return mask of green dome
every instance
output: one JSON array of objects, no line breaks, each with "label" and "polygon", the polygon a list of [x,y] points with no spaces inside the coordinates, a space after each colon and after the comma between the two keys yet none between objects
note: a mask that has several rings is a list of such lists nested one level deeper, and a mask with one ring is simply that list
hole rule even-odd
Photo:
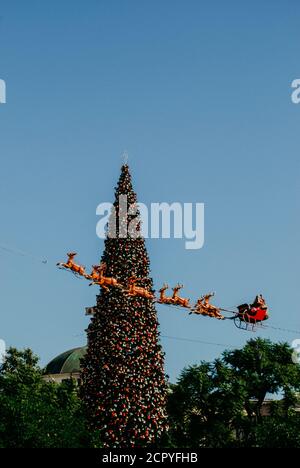
[{"label": "green dome", "polygon": [[54,358],[46,367],[44,373],[48,375],[51,374],[80,373],[80,361],[86,353],[87,347],[81,347],[79,348],[75,348],[67,351]]}]

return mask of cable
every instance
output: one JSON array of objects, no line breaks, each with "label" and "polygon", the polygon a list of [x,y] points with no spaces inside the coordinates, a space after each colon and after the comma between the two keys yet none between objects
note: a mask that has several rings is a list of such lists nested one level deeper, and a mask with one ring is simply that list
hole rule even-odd
[{"label": "cable", "polygon": [[48,260],[47,259],[43,259],[39,257],[37,257],[27,252],[17,249],[13,248],[3,244],[0,244],[0,249],[5,252],[14,254],[19,256],[28,257],[35,261],[37,261],[40,263],[47,264],[48,262]]},{"label": "cable", "polygon": [[[179,341],[185,341],[190,342],[203,344],[207,345],[218,346],[224,348],[224,347],[231,348],[232,348],[232,345],[219,343],[215,342],[210,342],[197,339],[192,339],[183,337],[179,337],[167,335],[160,335],[161,338],[171,339]],[[86,335],[83,333],[79,333],[81,334],[74,335],[74,337],[80,337]]]},{"label": "cable", "polygon": [[231,345],[213,342],[211,342],[195,339],[191,339],[183,337],[178,337],[166,335],[161,335],[161,338],[173,339],[174,340],[191,342],[198,343],[215,346],[223,347],[228,347],[232,348],[232,346]]},{"label": "cable", "polygon": [[299,334],[300,336],[300,331],[298,330],[287,329],[279,327],[275,327],[270,325],[262,325],[263,328],[270,328],[270,329],[282,331],[295,334]]}]

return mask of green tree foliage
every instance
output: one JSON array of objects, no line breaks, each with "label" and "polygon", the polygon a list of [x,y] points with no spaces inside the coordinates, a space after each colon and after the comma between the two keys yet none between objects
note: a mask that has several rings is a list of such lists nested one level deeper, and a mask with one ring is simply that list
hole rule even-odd
[{"label": "green tree foliage", "polygon": [[280,415],[273,415],[263,418],[261,422],[253,428],[253,437],[257,447],[270,448],[300,448],[300,416],[294,410],[290,410],[286,416]]},{"label": "green tree foliage", "polygon": [[[292,350],[287,343],[274,344],[267,340],[258,339],[249,341],[243,349],[224,352],[222,358],[211,364],[203,362],[199,365],[190,367],[183,371],[176,385],[172,386],[168,407],[171,424],[171,443],[177,447],[228,447],[232,446],[269,447],[299,447],[299,414],[294,410],[297,400],[297,392],[300,386],[300,366],[291,361]],[[262,416],[265,397],[278,398],[268,406],[268,416]]]},{"label": "green tree foliage", "polygon": [[72,379],[59,384],[44,381],[42,377],[42,371],[38,365],[38,359],[29,348],[21,352],[11,347],[7,353],[5,360],[0,369],[0,447],[5,448],[62,448],[87,446],[91,443],[86,430],[80,401],[77,394],[77,385]]},{"label": "green tree foliage", "polygon": [[170,417],[171,435],[175,447],[225,447],[234,441],[233,427],[234,423],[240,416],[243,406],[244,388],[237,380],[233,379],[231,370],[218,361],[214,364],[203,362],[199,365],[190,366],[182,372],[177,385],[172,386],[172,390],[169,398],[168,409]]},{"label": "green tree foliage", "polygon": [[223,363],[233,370],[235,378],[244,380],[246,387],[246,391],[245,408],[250,418],[255,417],[260,420],[261,416],[261,407],[267,395],[282,393],[285,398],[287,409],[296,402],[293,397],[300,386],[300,372],[299,365],[295,365],[291,359],[292,351],[290,347],[287,343],[273,343],[269,340],[259,339],[252,339],[241,350],[227,351],[223,354]]}]

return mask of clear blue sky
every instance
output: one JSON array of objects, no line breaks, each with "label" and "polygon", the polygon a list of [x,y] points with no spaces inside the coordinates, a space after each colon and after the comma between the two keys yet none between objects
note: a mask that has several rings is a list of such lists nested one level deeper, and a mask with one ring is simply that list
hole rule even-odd
[{"label": "clear blue sky", "polygon": [[[187,296],[193,298],[205,291],[216,290],[216,304],[229,308],[252,299],[257,292],[263,292],[271,308],[270,325],[299,329],[299,139],[300,105],[291,104],[291,80],[300,77],[300,5],[298,1],[180,1],[106,0],[32,1],[2,0],[0,10],[0,77],[7,82],[7,104],[0,106],[0,207],[1,221],[0,242],[50,260],[48,265],[0,251],[1,311],[0,338],[17,347],[29,346],[40,355],[43,364],[60,352],[84,344],[88,318],[84,316],[84,307],[94,305],[97,290],[54,267],[70,248],[80,252],[80,259],[88,266],[100,258],[104,244],[95,235],[97,203],[113,200],[113,188],[119,176],[122,150],[127,149],[136,191],[141,202],[204,202],[206,207],[205,247],[197,251],[186,251],[182,240],[151,240],[147,242],[155,284],[184,282]],[[252,335],[235,329],[232,323],[206,319],[160,306],[159,313],[162,334],[216,342],[231,346],[242,346]],[[164,339],[167,370],[173,381],[185,365],[217,357],[222,347]],[[291,340],[300,336],[267,329],[256,334],[276,340]]]}]

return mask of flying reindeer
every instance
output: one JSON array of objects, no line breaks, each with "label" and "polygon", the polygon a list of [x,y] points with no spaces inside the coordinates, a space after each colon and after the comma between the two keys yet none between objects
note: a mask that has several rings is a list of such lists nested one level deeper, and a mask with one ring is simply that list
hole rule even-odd
[{"label": "flying reindeer", "polygon": [[86,275],[85,268],[84,266],[79,265],[74,262],[74,259],[77,254],[76,252],[69,252],[71,253],[67,253],[68,259],[66,263],[57,263],[57,266],[60,268],[70,269],[70,270],[79,275],[84,276]]},{"label": "flying reindeer", "polygon": [[128,297],[129,296],[136,296],[143,297],[149,299],[154,299],[154,294],[146,289],[142,287],[136,286],[136,282],[140,280],[134,276],[131,276],[128,280],[128,289],[126,292]]},{"label": "flying reindeer", "polygon": [[163,304],[173,304],[174,302],[175,301],[171,298],[173,297],[167,297],[165,294],[165,292],[169,287],[167,283],[164,283],[161,289],[159,290],[160,296],[157,302]]},{"label": "flying reindeer", "polygon": [[92,280],[92,282],[98,281],[100,279],[100,275],[99,270],[100,266],[98,265],[92,265],[92,271],[90,275],[86,274],[85,277],[87,279]]},{"label": "flying reindeer", "polygon": [[[106,271],[107,267],[106,263],[102,262],[101,264],[97,266],[93,266],[93,270],[90,276],[88,277],[93,277],[97,280],[93,280],[90,284],[90,286],[93,285],[100,285],[105,291],[109,291],[109,286],[111,287],[115,287],[123,290],[123,286],[119,283],[117,279],[112,277],[107,277],[103,275]],[[87,278],[90,279],[94,279],[92,278]]]},{"label": "flying reindeer", "polygon": [[198,299],[194,309],[193,309],[191,313],[192,313],[209,316],[215,318],[222,320],[224,319],[224,316],[220,313],[220,309],[214,305],[210,304],[210,299],[216,294],[213,292],[202,296]]},{"label": "flying reindeer", "polygon": [[172,302],[175,305],[177,305],[188,308],[190,307],[190,300],[185,298],[181,298],[178,294],[179,290],[183,288],[183,285],[182,285],[178,283],[173,289]]}]

